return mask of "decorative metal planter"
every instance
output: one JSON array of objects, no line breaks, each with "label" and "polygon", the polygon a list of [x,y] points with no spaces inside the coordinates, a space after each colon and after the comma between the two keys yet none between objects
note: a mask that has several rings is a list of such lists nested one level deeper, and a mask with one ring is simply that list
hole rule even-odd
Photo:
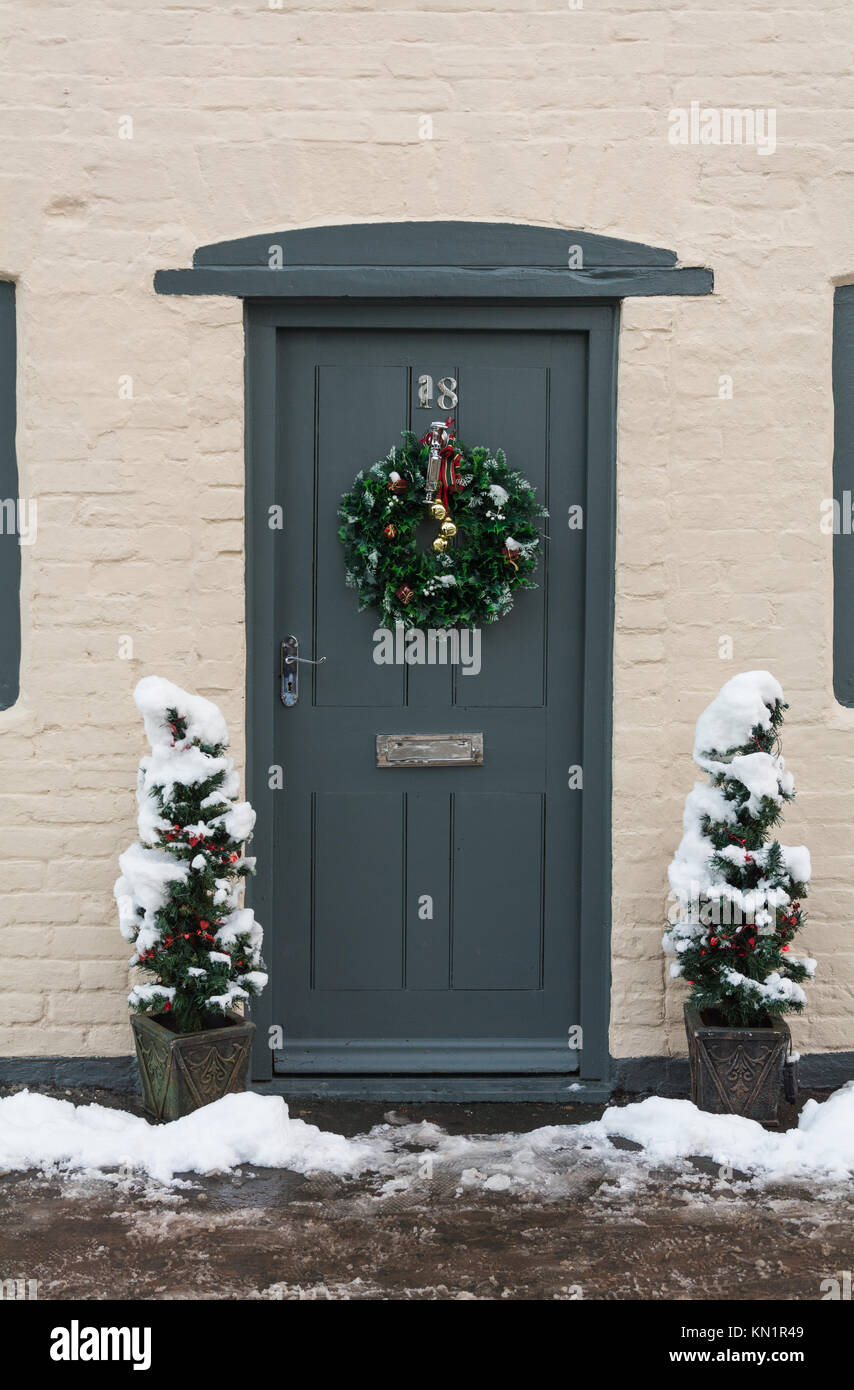
[{"label": "decorative metal planter", "polygon": [[684,1012],[689,1051],[692,1099],[699,1108],[712,1113],[733,1113],[765,1123],[776,1123],[779,1103],[783,1092],[785,1060],[790,1041],[790,1029],[782,1019],[774,1017],[766,1027],[744,1028],[714,1025],[704,1022],[701,1012],[686,1005]]},{"label": "decorative metal planter", "polygon": [[146,1113],[155,1121],[169,1121],[187,1114],[228,1094],[246,1090],[249,1059],[256,1024],[229,1010],[226,1022],[219,1026],[192,1033],[178,1034],[154,1017],[137,1014],[130,1015],[141,1079]]}]

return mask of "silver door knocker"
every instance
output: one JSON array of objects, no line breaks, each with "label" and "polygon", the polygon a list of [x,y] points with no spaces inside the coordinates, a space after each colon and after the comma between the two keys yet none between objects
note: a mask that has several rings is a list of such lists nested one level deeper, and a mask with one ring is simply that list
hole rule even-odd
[{"label": "silver door knocker", "polygon": [[428,504],[432,503],[438,485],[442,453],[442,449],[447,445],[449,438],[448,428],[444,422],[438,422],[434,421],[431,425],[429,444],[429,453],[426,479],[425,498]]}]

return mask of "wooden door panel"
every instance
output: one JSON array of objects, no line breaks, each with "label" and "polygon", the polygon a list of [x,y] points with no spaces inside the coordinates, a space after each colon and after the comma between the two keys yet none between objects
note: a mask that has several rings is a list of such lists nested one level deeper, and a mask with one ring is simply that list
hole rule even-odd
[{"label": "wooden door panel", "polygon": [[399,990],[403,983],[403,956],[400,923],[405,877],[405,838],[400,793],[366,793],[359,795],[323,794],[314,797],[312,837],[312,984],[314,994],[339,990]]},{"label": "wooden door panel", "polygon": [[[315,395],[317,456],[304,462],[314,475],[315,568],[314,577],[316,649],[328,662],[318,670],[316,704],[342,707],[399,705],[404,694],[403,668],[378,667],[373,660],[372,634],[381,623],[375,612],[359,612],[356,591],[346,588],[343,555],[338,536],[338,508],[342,495],[351,488],[356,473],[384,457],[394,440],[389,434],[389,421],[406,422],[409,405],[409,372],[406,366],[350,363],[346,365],[325,364],[318,366]],[[346,610],[347,621],[342,621],[342,608]]]},{"label": "wooden door panel", "polygon": [[[460,365],[459,435],[470,445],[483,444],[493,449],[503,448],[510,466],[519,470],[534,487],[543,506],[548,507],[548,456],[551,371],[546,367]],[[517,594],[513,610],[498,623],[484,630],[481,648],[481,671],[477,679],[456,673],[455,700],[471,707],[518,707],[543,705],[545,694],[546,624],[546,595],[549,543],[544,539],[536,579],[537,589]],[[548,536],[548,517],[540,523]]]},{"label": "wooden door panel", "polygon": [[405,912],[406,920],[406,989],[411,990],[448,990],[451,984],[450,931],[450,915],[452,891],[452,841],[451,796],[448,791],[411,791],[405,795],[406,814],[407,871]]},{"label": "wooden door panel", "polygon": [[453,797],[453,923],[452,979],[454,990],[536,990],[542,986],[543,929],[544,799],[540,794],[469,795],[461,791]]}]

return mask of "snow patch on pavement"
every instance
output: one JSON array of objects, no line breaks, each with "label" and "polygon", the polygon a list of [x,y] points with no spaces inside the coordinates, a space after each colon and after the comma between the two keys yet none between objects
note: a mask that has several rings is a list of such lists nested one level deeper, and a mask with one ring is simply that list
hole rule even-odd
[{"label": "snow patch on pavement", "polygon": [[705,1155],[720,1165],[762,1174],[776,1179],[819,1175],[842,1180],[854,1172],[854,1082],[849,1082],[822,1103],[808,1098],[800,1115],[797,1129],[775,1134],[764,1129],[757,1122],[734,1115],[713,1115],[700,1110],[689,1101],[654,1098],[620,1108],[609,1108],[599,1123],[611,1133],[641,1143],[645,1159],[668,1164],[692,1155]]},{"label": "snow patch on pavement", "polygon": [[248,1092],[229,1096],[166,1125],[152,1125],[141,1117],[94,1104],[79,1106],[25,1090],[0,1100],[0,1169],[56,1168],[73,1171],[116,1168],[144,1172],[159,1182],[171,1183],[176,1173],[228,1171],[243,1163],[301,1172],[320,1170],[340,1175],[356,1174],[377,1161],[377,1144],[345,1138],[290,1117],[282,1099]]},{"label": "snow patch on pavement", "polygon": [[[119,1110],[95,1105],[81,1106],[25,1091],[0,1100],[0,1169],[97,1173],[104,1170],[144,1173],[157,1182],[171,1184],[179,1173],[229,1172],[241,1164],[350,1178],[372,1171],[384,1179],[379,1195],[390,1198],[442,1178],[460,1194],[475,1189],[497,1193],[558,1193],[574,1171],[596,1166],[624,1192],[655,1166],[681,1164],[692,1156],[705,1156],[724,1170],[742,1171],[762,1181],[819,1178],[844,1181],[854,1172],[854,1082],[850,1082],[822,1103],[807,1100],[796,1130],[773,1134],[747,1118],[701,1112],[689,1101],[652,1098],[622,1107],[608,1107],[600,1121],[578,1125],[546,1126],[524,1134],[450,1135],[431,1122],[377,1125],[369,1134],[349,1139],[290,1117],[283,1098],[248,1093],[233,1095],[161,1127]],[[611,1138],[621,1138],[642,1146],[630,1152],[615,1149]]]}]

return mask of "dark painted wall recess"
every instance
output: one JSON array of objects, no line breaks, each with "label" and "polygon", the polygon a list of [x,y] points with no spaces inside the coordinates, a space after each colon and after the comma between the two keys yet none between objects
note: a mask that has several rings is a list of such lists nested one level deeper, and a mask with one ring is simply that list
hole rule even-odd
[{"label": "dark painted wall recess", "polygon": [[0,624],[0,709],[10,708],[18,698],[21,632],[20,625],[20,548],[18,528],[18,477],[16,453],[16,322],[15,284],[0,280],[0,592],[3,596],[2,617]]},{"label": "dark painted wall recess", "polygon": [[838,701],[848,707],[854,706],[854,533],[854,285],[837,288],[834,295],[832,377],[834,411],[833,502],[833,572],[834,576],[833,669],[834,692]]}]

